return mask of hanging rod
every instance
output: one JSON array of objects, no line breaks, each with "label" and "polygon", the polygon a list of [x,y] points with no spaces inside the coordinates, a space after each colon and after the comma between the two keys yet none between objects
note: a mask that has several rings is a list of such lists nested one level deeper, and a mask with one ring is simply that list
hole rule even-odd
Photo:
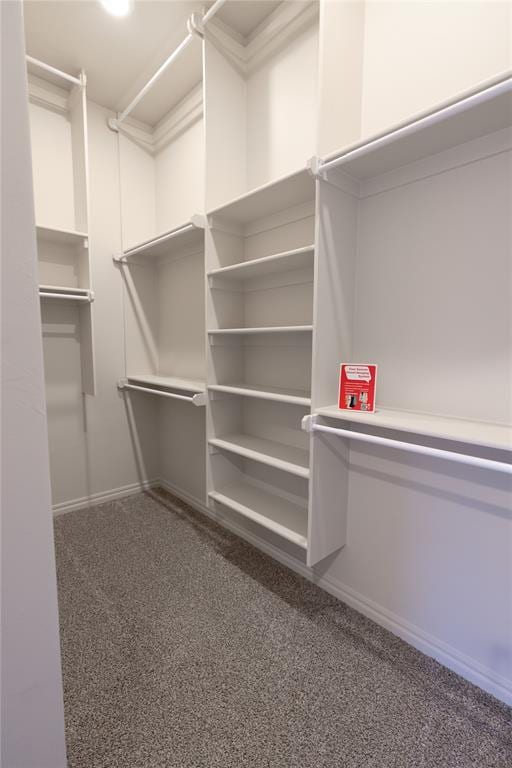
[{"label": "hanging rod", "polygon": [[91,303],[94,299],[94,295],[92,291],[88,291],[85,293],[67,293],[56,291],[43,290],[39,290],[39,298],[45,298],[58,299],[80,301]]},{"label": "hanging rod", "polygon": [[426,455],[479,467],[512,474],[512,464],[459,453],[452,451],[425,446],[350,430],[343,428],[335,428],[317,424],[317,415],[306,415],[302,421],[302,428],[308,432],[320,432],[357,440],[368,443],[386,446],[397,449],[419,454]]},{"label": "hanging rod", "polygon": [[197,33],[201,35],[204,29],[205,24],[213,17],[227,0],[216,0],[200,21],[197,21],[193,15],[187,22],[187,26],[189,30],[188,34],[163,63],[120,115],[116,118],[110,118],[107,123],[112,130],[118,131],[119,127],[167,69],[191,43]]},{"label": "hanging rod", "polygon": [[81,86],[83,85],[83,79],[75,77],[52,66],[47,64],[46,63],[31,56],[26,55],[26,61],[44,70],[62,78],[76,85]]},{"label": "hanging rod", "polygon": [[184,401],[192,404],[196,406],[204,406],[206,402],[206,393],[204,392],[197,393],[191,396],[180,395],[172,392],[140,386],[128,383],[125,379],[118,382],[118,389],[123,390],[128,389],[170,398]]},{"label": "hanging rod", "polygon": [[329,160],[320,161],[317,167],[318,172],[326,172],[349,161],[365,155],[380,147],[386,146],[404,135],[411,135],[425,127],[441,122],[448,117],[464,112],[471,107],[483,103],[504,93],[512,91],[512,79],[509,73],[505,79],[501,79],[485,88],[475,91],[470,91],[464,98],[451,99],[442,106],[420,114],[412,121],[404,121],[390,131],[386,131],[369,140],[361,142],[334,158]]}]

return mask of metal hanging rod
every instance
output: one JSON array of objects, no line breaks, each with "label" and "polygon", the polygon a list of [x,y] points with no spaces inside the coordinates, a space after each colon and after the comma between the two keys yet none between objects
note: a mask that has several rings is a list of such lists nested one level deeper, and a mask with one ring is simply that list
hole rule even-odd
[{"label": "metal hanging rod", "polygon": [[123,390],[127,389],[130,390],[134,390],[165,397],[184,401],[192,404],[196,406],[204,406],[206,403],[206,393],[204,392],[197,393],[191,396],[187,396],[152,388],[131,384],[124,380],[118,381],[118,389]]},{"label": "metal hanging rod", "polygon": [[512,474],[512,464],[459,453],[452,451],[425,446],[359,432],[343,428],[335,428],[322,425],[317,423],[317,417],[313,415],[306,415],[302,421],[302,428],[308,432],[318,432],[336,435],[340,437],[354,439],[363,442],[385,446],[414,453],[430,456],[486,469]]},{"label": "metal hanging rod", "polygon": [[79,86],[84,85],[82,76],[78,78],[60,70],[46,63],[31,56],[26,55],[26,61],[40,68],[72,83]]},{"label": "metal hanging rod", "polygon": [[119,116],[108,120],[109,127],[113,130],[118,131],[119,127],[167,69],[180,55],[190,44],[197,34],[202,35],[204,28],[207,23],[220,9],[227,0],[216,0],[205,15],[198,22],[193,15],[189,20],[187,24],[189,31],[187,35],[183,40],[163,63]]},{"label": "metal hanging rod", "polygon": [[444,121],[448,117],[461,113],[478,104],[483,103],[504,93],[512,91],[512,79],[508,73],[506,79],[502,79],[481,90],[470,92],[463,98],[452,99],[448,101],[441,107],[433,111],[422,113],[412,121],[406,121],[400,124],[392,130],[378,135],[373,138],[360,143],[333,159],[320,161],[317,168],[318,172],[326,172],[349,161],[365,155],[381,147],[388,145],[404,135],[411,135],[425,127]]}]

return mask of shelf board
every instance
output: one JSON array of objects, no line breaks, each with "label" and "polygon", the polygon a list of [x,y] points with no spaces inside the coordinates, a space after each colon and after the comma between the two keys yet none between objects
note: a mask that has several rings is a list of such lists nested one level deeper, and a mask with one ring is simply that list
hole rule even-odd
[{"label": "shelf board", "polygon": [[508,78],[449,102],[440,108],[417,116],[414,120],[403,123],[386,132],[351,146],[324,159],[324,164],[339,158],[340,164],[323,170],[331,181],[336,179],[336,174],[343,174],[362,181],[380,175],[456,146],[510,126],[512,111],[512,79]]},{"label": "shelf board", "polygon": [[311,407],[311,398],[309,392],[285,388],[243,384],[222,385],[208,385],[209,390],[244,396],[281,402],[308,407]]},{"label": "shelf board", "polygon": [[447,417],[390,409],[378,409],[374,414],[340,410],[336,405],[317,408],[314,412],[321,416],[357,423],[422,435],[490,448],[512,451],[512,426]]},{"label": "shelf board", "polygon": [[37,225],[36,228],[36,232],[38,241],[51,243],[57,245],[80,245],[82,248],[84,245],[83,241],[88,239],[88,234],[84,232],[55,228],[46,227]]},{"label": "shelf board", "polygon": [[307,548],[307,520],[308,516],[306,507],[290,501],[265,490],[246,481],[232,484],[224,488],[221,492],[215,491],[209,493],[209,498],[229,508],[299,546],[305,549]]},{"label": "shelf board", "polygon": [[235,434],[209,440],[209,444],[218,448],[276,468],[304,478],[309,478],[309,454],[306,450],[250,435],[242,434]]},{"label": "shelf board", "polygon": [[221,206],[208,212],[208,216],[217,216],[242,225],[252,221],[260,219],[289,208],[315,199],[315,181],[307,169],[301,170],[248,192]]},{"label": "shelf board", "polygon": [[311,333],[313,329],[313,325],[297,325],[295,326],[276,326],[260,327],[238,328],[212,329],[207,331],[209,335],[243,335],[258,334],[281,333]]},{"label": "shelf board", "polygon": [[291,250],[217,269],[208,272],[208,277],[217,277],[237,281],[242,281],[265,276],[270,274],[313,266],[314,254],[314,244],[306,247]]},{"label": "shelf board", "polygon": [[172,256],[181,253],[183,250],[192,248],[196,246],[199,248],[204,246],[204,230],[196,226],[191,222],[187,223],[138,244],[122,252],[122,258],[129,258],[135,256],[146,258],[158,258],[164,256]]},{"label": "shelf board", "polygon": [[187,392],[200,393],[205,391],[206,387],[205,383],[198,380],[194,380],[171,376],[167,376],[148,374],[127,375],[128,382],[147,386]]}]

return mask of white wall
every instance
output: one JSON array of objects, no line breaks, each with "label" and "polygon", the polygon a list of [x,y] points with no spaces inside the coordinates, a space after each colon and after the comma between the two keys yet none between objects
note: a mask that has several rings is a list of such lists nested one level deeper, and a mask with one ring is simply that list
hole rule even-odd
[{"label": "white wall", "polygon": [[247,189],[251,190],[272,180],[293,172],[305,164],[306,160],[316,151],[317,109],[318,26],[313,24],[302,31],[281,50],[251,74],[247,81]]},{"label": "white wall", "polygon": [[1,683],[1,761],[4,768],[65,768],[66,762],[55,568],[51,511],[46,420],[37,273],[34,211],[21,2],[1,3],[2,55],[2,298],[2,452],[1,602],[2,606]]},{"label": "white wall", "polygon": [[[90,252],[93,287],[95,292],[95,345],[97,392],[95,397],[83,396],[80,391],[81,378],[78,342],[72,333],[74,320],[72,314],[64,324],[60,316],[62,338],[55,338],[52,333],[55,329],[50,322],[45,322],[43,329],[45,337],[45,370],[47,386],[53,503],[61,510],[86,497],[102,496],[117,489],[133,486],[141,481],[154,479],[158,474],[158,447],[153,432],[156,426],[156,407],[150,397],[135,398],[132,409],[115,387],[117,380],[125,375],[123,313],[123,280],[111,257],[121,249],[121,234],[117,134],[108,129],[106,122],[111,113],[89,101],[90,173]],[[44,316],[45,321],[51,319],[46,308]]]},{"label": "white wall", "polygon": [[365,11],[364,63],[362,117],[362,136],[368,136],[426,109],[510,68],[512,64],[512,4],[498,0],[429,0],[405,2],[401,0],[368,0]]},{"label": "white wall", "polygon": [[30,122],[33,165],[34,195],[36,221],[38,225],[72,230],[76,229],[75,222],[73,170],[71,124],[68,115],[30,103]]}]

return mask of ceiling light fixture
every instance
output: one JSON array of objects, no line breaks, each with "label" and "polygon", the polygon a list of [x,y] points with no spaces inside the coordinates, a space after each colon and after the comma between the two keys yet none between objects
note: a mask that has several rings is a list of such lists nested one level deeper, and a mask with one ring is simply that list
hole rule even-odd
[{"label": "ceiling light fixture", "polygon": [[134,4],[134,0],[99,0],[104,9],[110,14],[117,17],[122,17],[127,15],[132,12]]}]

